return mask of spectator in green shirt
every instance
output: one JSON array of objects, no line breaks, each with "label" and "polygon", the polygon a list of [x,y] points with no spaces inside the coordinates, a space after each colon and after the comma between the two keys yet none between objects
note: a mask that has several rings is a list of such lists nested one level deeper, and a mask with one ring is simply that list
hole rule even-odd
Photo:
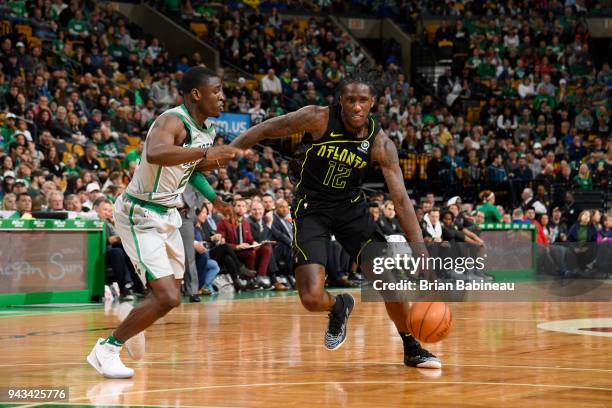
[{"label": "spectator in green shirt", "polygon": [[14,219],[22,218],[26,213],[30,213],[32,210],[32,198],[26,192],[17,194],[17,208],[16,212],[12,214],[9,218]]},{"label": "spectator in green shirt", "polygon": [[11,11],[11,15],[17,17],[22,18],[26,18],[28,17],[26,5],[26,1],[22,0],[13,0],[8,2]]},{"label": "spectator in green shirt", "polygon": [[73,37],[80,38],[86,38],[89,34],[88,29],[88,25],[87,21],[83,16],[82,10],[76,10],[74,18],[69,21],[68,26],[68,30],[69,34]]},{"label": "spectator in green shirt", "polygon": [[131,162],[136,162],[137,165],[140,160],[141,156],[141,155],[144,149],[144,141],[141,140],[137,148],[127,153],[124,159],[122,164],[122,168],[127,170],[129,167]]},{"label": "spectator in green shirt", "polygon": [[68,157],[68,162],[66,166],[64,167],[64,171],[67,175],[69,177],[75,176],[79,176],[81,170],[79,166],[77,165],[78,157],[76,154],[70,154]]},{"label": "spectator in green shirt", "polygon": [[114,38],[114,42],[108,48],[108,52],[114,60],[120,62],[126,59],[128,55],[129,51],[121,42],[122,36],[119,34],[115,34]]},{"label": "spectator in green shirt", "polygon": [[573,179],[575,187],[579,190],[592,190],[592,180],[589,169],[587,164],[582,164],[579,169],[578,175]]},{"label": "spectator in green shirt", "polygon": [[484,213],[486,223],[494,223],[501,222],[502,216],[499,210],[495,205],[495,194],[489,190],[485,190],[480,193],[479,197],[483,203],[478,207],[476,211]]}]

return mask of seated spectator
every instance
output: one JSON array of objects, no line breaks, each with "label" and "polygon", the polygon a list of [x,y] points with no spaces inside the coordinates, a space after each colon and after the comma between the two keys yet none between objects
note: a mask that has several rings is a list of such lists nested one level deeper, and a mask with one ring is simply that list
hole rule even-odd
[{"label": "seated spectator", "polygon": [[591,242],[597,242],[597,230],[591,223],[591,215],[589,210],[583,210],[578,217],[578,222],[572,225],[569,230],[567,240],[569,242],[576,242],[580,243]]},{"label": "seated spectator", "polygon": [[520,196],[522,201],[521,206],[524,211],[532,207],[535,209],[536,214],[543,214],[547,213],[547,209],[545,205],[535,197],[531,188],[525,188]]},{"label": "seated spectator", "polygon": [[64,208],[68,211],[78,213],[82,212],[83,210],[82,206],[81,201],[77,195],[75,194],[68,194],[65,199]]},{"label": "seated spectator", "polygon": [[603,226],[601,230],[597,232],[597,243],[612,243],[612,215],[608,214],[604,214],[602,217],[602,222]]},{"label": "seated spectator", "polygon": [[581,164],[578,173],[573,180],[574,185],[577,190],[592,190],[593,186],[592,183],[592,179],[590,175],[590,171],[587,164]]},{"label": "seated spectator", "polygon": [[2,208],[0,208],[4,211],[16,211],[17,209],[17,198],[15,194],[11,193],[5,193],[2,202]]},{"label": "seated spectator", "polygon": [[46,211],[51,212],[55,212],[64,211],[64,196],[61,191],[56,190],[49,193],[46,198],[47,203],[47,207]]},{"label": "seated spectator", "polygon": [[398,234],[403,234],[403,233],[396,215],[393,202],[389,200],[384,203],[382,208],[383,212],[383,216],[379,217],[377,221],[378,226],[383,234],[388,236]]},{"label": "seated spectator", "polygon": [[423,232],[424,241],[429,243],[434,242],[439,243],[451,237],[444,235],[442,225],[440,222],[440,210],[437,208],[432,208],[428,213],[424,215],[421,227]]},{"label": "seated spectator", "polygon": [[21,218],[25,215],[30,214],[32,210],[32,199],[27,192],[21,192],[16,194],[16,212],[8,218]]},{"label": "seated spectator", "polygon": [[[281,239],[286,237],[286,235],[274,234],[273,229],[273,216],[269,213],[264,215],[264,209],[262,204],[257,201],[252,201],[249,219],[254,242],[273,241],[279,238]],[[272,249],[272,255],[270,259],[270,263],[267,271],[272,281],[274,289],[279,290],[286,290],[287,288],[277,277],[279,270],[279,261],[286,262],[286,259],[282,258],[282,254],[275,249],[279,247],[279,243],[275,243]]]},{"label": "seated spectator", "polygon": [[217,223],[217,231],[224,239],[227,244],[237,252],[237,256],[247,269],[257,271],[257,284],[264,287],[270,287],[262,278],[266,276],[272,252],[270,245],[266,245],[256,246],[260,243],[254,241],[249,222],[245,217],[247,210],[245,199],[236,199],[234,203],[233,219],[224,219]]},{"label": "seated spectator", "polygon": [[280,80],[275,74],[275,69],[269,69],[266,76],[261,79],[261,89],[267,104],[271,102],[272,98],[276,96],[277,97],[281,94],[282,90],[282,85]]},{"label": "seated spectator", "polygon": [[85,190],[87,197],[86,201],[82,203],[82,207],[92,211],[93,208],[93,204],[98,198],[98,197],[102,195],[99,184],[94,182],[88,184]]},{"label": "seated spectator", "polygon": [[97,158],[98,154],[98,147],[94,144],[89,144],[86,148],[86,154],[78,160],[77,165],[80,169],[84,169],[92,171],[97,172],[101,171],[102,166]]},{"label": "seated spectator", "polygon": [[[208,256],[217,263],[220,268],[231,276],[236,290],[243,290],[247,287],[242,282],[242,278],[250,279],[257,275],[255,271],[246,269],[241,263],[236,254],[233,248],[228,245],[222,235],[216,232],[216,224],[209,213],[209,208],[208,204],[204,204],[198,211],[196,215],[195,232],[195,241],[208,243]],[[212,282],[215,278],[211,275],[213,271],[208,269],[208,262],[207,258],[196,252],[196,263],[198,266],[198,273],[203,273],[199,281],[202,289],[208,289],[201,292],[206,295],[209,290],[213,294]]]},{"label": "seated spectator", "polygon": [[206,241],[202,241],[202,236],[196,236],[196,237],[193,243],[193,247],[195,251],[196,265],[198,274],[199,290],[199,295],[211,295],[217,293],[212,284],[220,269],[218,263],[209,256],[209,243]]},{"label": "seated spectator", "polygon": [[274,215],[271,211],[265,214],[267,218],[271,223],[271,230],[273,239],[278,242],[274,248],[275,257],[279,268],[279,272],[291,278],[293,275],[293,258],[292,253],[293,229],[293,225],[289,220],[290,215],[288,202],[284,199],[279,199],[275,201]]},{"label": "seated spectator", "polygon": [[[107,199],[100,196],[93,204],[93,209],[97,214],[99,219],[105,221],[107,244],[105,258],[106,256],[107,270],[106,283],[109,284],[116,281],[120,289],[118,296],[122,301],[129,301],[134,300],[133,288],[134,284],[131,275],[135,273],[133,266],[122,245],[120,236],[117,233],[114,225],[113,210],[113,204]],[[143,281],[145,277],[140,277]]]}]

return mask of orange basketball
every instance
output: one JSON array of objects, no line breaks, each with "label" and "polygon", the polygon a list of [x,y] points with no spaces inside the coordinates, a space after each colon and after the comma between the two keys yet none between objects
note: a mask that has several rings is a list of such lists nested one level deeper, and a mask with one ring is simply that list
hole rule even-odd
[{"label": "orange basketball", "polygon": [[410,309],[407,323],[410,331],[414,337],[423,342],[430,343],[434,343],[442,340],[448,336],[452,326],[452,317],[450,308],[445,302],[416,302]]}]

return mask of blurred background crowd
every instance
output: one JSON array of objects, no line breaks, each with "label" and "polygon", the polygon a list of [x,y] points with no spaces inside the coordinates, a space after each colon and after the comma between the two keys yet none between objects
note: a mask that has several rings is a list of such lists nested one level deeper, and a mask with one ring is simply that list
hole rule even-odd
[{"label": "blurred background crowd", "polygon": [[[163,0],[148,3],[219,51],[222,62],[217,74],[225,80],[226,112],[248,114],[252,125],[310,104],[334,104],[337,86],[359,66],[366,65],[376,72],[378,95],[372,111],[398,149],[404,177],[427,240],[466,242],[483,246],[478,227],[486,223],[534,223],[539,244],[612,241],[610,196],[612,80],[611,50],[593,41],[584,17],[605,12],[602,2],[590,0],[516,1],[253,1],[218,3],[196,0]],[[71,0],[19,0],[1,2],[0,53],[0,217],[17,218],[40,212],[69,212],[71,217],[97,217],[108,221],[109,283],[116,280],[115,295],[126,299],[143,290],[112,226],[112,203],[128,184],[142,154],[147,130],[160,113],[183,102],[176,87],[188,67],[207,63],[199,52],[171,57],[162,41],[118,12],[113,3]],[[292,154],[302,135],[290,135],[289,139],[259,146],[225,168],[206,173],[212,187],[234,205],[235,220],[225,220],[201,197],[194,195],[192,216],[185,216],[196,227],[193,245],[195,282],[187,295],[211,294],[226,286],[239,290],[266,288],[284,290],[292,287],[290,206],[293,196]],[[380,42],[378,50],[356,40],[333,16],[351,12],[394,19],[415,40],[414,67],[401,66],[401,48],[391,41]],[[403,234],[383,186],[381,173],[375,168],[363,188],[371,203],[371,213],[386,235]],[[329,284],[352,285],[361,277],[338,245],[331,244]],[[217,144],[229,142],[236,134],[218,130]],[[244,223],[244,236],[236,236],[234,222]],[[422,25],[428,16],[437,16],[437,24]]]}]

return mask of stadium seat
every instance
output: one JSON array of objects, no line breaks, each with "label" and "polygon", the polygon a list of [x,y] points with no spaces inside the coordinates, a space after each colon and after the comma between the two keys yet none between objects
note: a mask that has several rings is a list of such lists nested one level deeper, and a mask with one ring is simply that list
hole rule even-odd
[{"label": "stadium seat", "polygon": [[308,20],[304,19],[299,19],[298,22],[298,30],[302,33],[304,33],[307,29],[309,25]]},{"label": "stadium seat", "polygon": [[28,25],[16,24],[15,27],[15,31],[26,36],[28,40],[33,36],[33,34],[32,27]]},{"label": "stadium seat", "polygon": [[34,36],[33,36],[28,39],[30,47],[42,47],[43,45],[43,41],[41,38]]},{"label": "stadium seat", "polygon": [[4,36],[10,34],[12,31],[11,24],[9,21],[3,20],[0,23],[0,35]]},{"label": "stadium seat", "polygon": [[191,21],[190,26],[191,31],[195,33],[199,38],[203,38],[207,37],[208,33],[208,28],[206,23],[192,22]]},{"label": "stadium seat", "polygon": [[245,83],[246,86],[251,90],[256,90],[258,87],[258,82],[255,80],[253,80],[247,79]]},{"label": "stadium seat", "polygon": [[430,23],[425,25],[425,32],[428,42],[431,43],[434,41],[436,32],[438,30],[439,26],[439,25],[434,23]]},{"label": "stadium seat", "polygon": [[74,144],[73,147],[72,152],[76,154],[80,157],[85,155],[85,151],[83,147],[82,146],[78,144]]},{"label": "stadium seat", "polygon": [[141,138],[137,136],[128,136],[128,145],[133,147],[137,147],[139,144],[141,140]]}]

